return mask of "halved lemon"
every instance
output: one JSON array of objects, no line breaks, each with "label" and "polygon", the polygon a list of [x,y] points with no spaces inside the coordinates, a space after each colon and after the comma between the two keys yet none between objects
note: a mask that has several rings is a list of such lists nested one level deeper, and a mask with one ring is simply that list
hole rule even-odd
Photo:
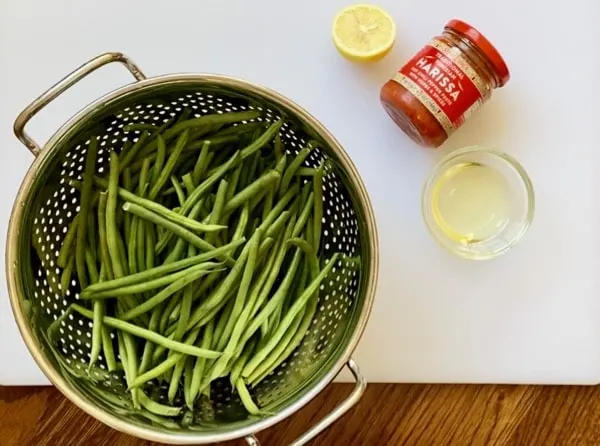
[{"label": "halved lemon", "polygon": [[377,5],[360,5],[350,6],[340,11],[334,19],[332,30],[333,39],[336,47],[341,54],[348,59],[361,62],[380,60],[390,51],[394,43],[396,35],[396,26],[391,16]]}]

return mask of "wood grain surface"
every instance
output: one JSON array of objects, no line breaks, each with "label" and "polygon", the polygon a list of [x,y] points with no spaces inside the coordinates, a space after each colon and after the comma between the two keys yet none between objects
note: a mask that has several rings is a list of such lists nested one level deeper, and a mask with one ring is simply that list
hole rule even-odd
[{"label": "wood grain surface", "polygon": [[[591,446],[600,445],[600,387],[463,386],[375,384],[370,386],[358,406],[311,444],[316,445],[405,445],[426,446],[449,445],[545,445]],[[140,440],[115,431],[94,420],[70,403],[56,390],[50,387],[22,388],[0,387],[0,446],[56,445],[63,446],[148,446],[157,444]],[[287,444],[332,409],[351,389],[350,385],[335,384],[330,386],[298,414],[272,428],[257,435],[263,446]],[[227,446],[246,445],[243,441],[224,443]]]}]

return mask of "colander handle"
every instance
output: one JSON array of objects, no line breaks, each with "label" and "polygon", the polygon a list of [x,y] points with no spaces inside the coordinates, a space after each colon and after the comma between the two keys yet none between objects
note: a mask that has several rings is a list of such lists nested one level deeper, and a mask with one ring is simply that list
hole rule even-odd
[{"label": "colander handle", "polygon": [[[364,393],[367,385],[366,379],[362,376],[358,367],[354,360],[350,359],[346,364],[356,381],[356,385],[350,395],[338,406],[324,418],[302,435],[289,444],[292,446],[300,446],[304,445],[313,439],[339,419],[357,403]],[[260,441],[253,435],[245,437],[247,442],[250,446],[260,446]]]},{"label": "colander handle", "polygon": [[25,132],[25,126],[36,114],[53,100],[69,88],[97,69],[109,63],[118,62],[122,64],[129,70],[136,80],[144,80],[146,77],[133,61],[123,54],[118,52],[109,52],[100,55],[82,65],[57,83],[36,99],[21,112],[16,119],[14,125],[14,132],[17,137],[31,152],[35,157],[40,153],[41,147]]}]

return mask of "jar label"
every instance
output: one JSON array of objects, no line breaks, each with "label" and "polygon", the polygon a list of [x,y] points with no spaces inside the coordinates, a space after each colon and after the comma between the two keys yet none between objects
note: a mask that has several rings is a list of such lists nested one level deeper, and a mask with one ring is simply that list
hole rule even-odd
[{"label": "jar label", "polygon": [[461,51],[457,48],[453,48],[438,39],[434,39],[397,72],[393,79],[414,95],[432,114],[444,129],[448,135],[461,126],[469,116],[477,111],[482,104],[488,93],[488,89],[482,78],[463,57]]}]

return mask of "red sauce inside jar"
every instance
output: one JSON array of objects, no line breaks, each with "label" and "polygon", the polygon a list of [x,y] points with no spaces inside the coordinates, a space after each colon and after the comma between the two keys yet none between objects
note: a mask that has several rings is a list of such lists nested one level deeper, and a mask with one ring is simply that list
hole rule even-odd
[{"label": "red sauce inside jar", "polygon": [[380,98],[384,108],[397,125],[420,146],[433,148],[438,147],[491,97],[492,90],[504,86],[510,77],[509,70],[501,55],[488,40],[473,27],[459,20],[452,20],[446,26],[442,35],[434,38],[396,73],[381,89]]}]

